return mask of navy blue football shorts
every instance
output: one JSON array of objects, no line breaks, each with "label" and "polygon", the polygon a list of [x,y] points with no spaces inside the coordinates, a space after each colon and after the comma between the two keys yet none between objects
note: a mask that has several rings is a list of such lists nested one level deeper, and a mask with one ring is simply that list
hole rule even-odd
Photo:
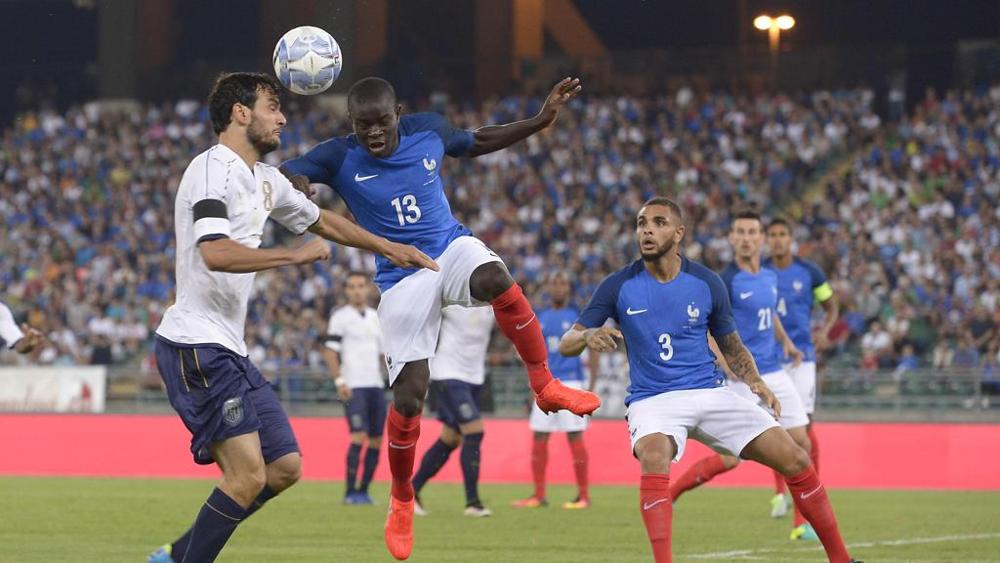
[{"label": "navy blue football shorts", "polygon": [[481,418],[480,406],[482,385],[477,385],[454,379],[432,381],[431,385],[437,395],[437,419],[458,432],[460,425],[469,423]]},{"label": "navy blue football shorts", "polygon": [[192,435],[190,448],[196,463],[205,465],[215,463],[208,449],[211,444],[239,435],[258,432],[264,461],[270,463],[287,454],[300,451],[286,413],[272,387],[250,360],[222,346],[213,344],[188,345],[175,343],[156,335],[155,355],[159,371],[166,387],[170,403]]},{"label": "navy blue football shorts", "polygon": [[384,388],[378,387],[359,387],[351,389],[351,398],[345,405],[346,415],[349,427],[351,433],[365,432],[369,437],[382,437],[387,415],[387,405]]}]

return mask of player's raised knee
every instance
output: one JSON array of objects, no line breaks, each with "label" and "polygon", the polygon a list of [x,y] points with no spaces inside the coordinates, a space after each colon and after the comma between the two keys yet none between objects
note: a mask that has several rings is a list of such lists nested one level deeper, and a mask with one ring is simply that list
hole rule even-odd
[{"label": "player's raised knee", "polygon": [[482,301],[490,301],[503,293],[515,283],[501,262],[491,262],[478,266],[469,278],[470,292],[473,297]]},{"label": "player's raised knee", "polygon": [[301,455],[294,453],[285,456],[268,466],[267,471],[267,483],[270,488],[276,492],[280,492],[290,487],[300,480],[302,475],[302,470]]},{"label": "player's raised knee", "polygon": [[421,413],[423,409],[423,400],[421,397],[414,395],[404,395],[397,392],[394,398],[394,406],[397,412],[405,417],[412,417]]},{"label": "player's raised knee", "polygon": [[807,469],[811,462],[808,452],[800,446],[796,445],[788,456],[782,473],[786,476],[796,475]]}]

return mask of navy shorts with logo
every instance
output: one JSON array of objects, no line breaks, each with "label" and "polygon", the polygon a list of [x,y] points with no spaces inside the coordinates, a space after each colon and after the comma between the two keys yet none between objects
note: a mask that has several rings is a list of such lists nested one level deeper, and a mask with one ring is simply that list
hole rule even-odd
[{"label": "navy shorts with logo", "polygon": [[156,335],[155,355],[159,371],[166,387],[170,403],[192,435],[191,451],[197,464],[215,463],[208,448],[213,443],[239,435],[258,432],[265,463],[269,463],[287,454],[300,451],[287,416],[274,390],[250,360],[222,346],[213,344],[188,345],[175,343]]},{"label": "navy shorts with logo", "polygon": [[483,385],[479,385],[453,379],[431,381],[432,387],[437,395],[437,404],[438,408],[437,415],[438,420],[457,431],[460,425],[475,421],[481,418],[480,407],[480,396]]},{"label": "navy shorts with logo", "polygon": [[382,437],[387,415],[387,406],[384,387],[359,387],[351,389],[352,394],[350,399],[345,406],[347,420],[351,433],[365,432],[369,437]]}]

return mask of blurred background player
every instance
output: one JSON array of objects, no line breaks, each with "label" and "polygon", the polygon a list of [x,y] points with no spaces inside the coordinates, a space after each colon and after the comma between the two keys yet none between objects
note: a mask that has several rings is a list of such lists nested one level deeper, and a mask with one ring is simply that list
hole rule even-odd
[{"label": "blurred background player", "polygon": [[[763,226],[759,214],[750,210],[736,212],[731,225],[729,239],[735,253],[735,260],[721,275],[726,285],[736,324],[741,338],[751,353],[763,380],[774,393],[781,405],[780,424],[807,453],[811,449],[806,429],[808,418],[800,395],[783,367],[784,358],[790,358],[793,366],[801,362],[802,356],[784,330],[776,310],[778,304],[777,273],[761,267],[761,251],[764,240]],[[671,492],[675,501],[686,491],[707,482],[717,475],[736,467],[740,460],[734,455],[712,455],[699,461],[680,477]],[[734,391],[752,400],[752,392],[724,365],[730,376],[729,383]]]},{"label": "blurred background player", "polygon": [[[803,355],[802,361],[796,365],[791,362],[784,367],[800,395],[809,420],[806,430],[811,445],[810,454],[815,470],[820,471],[818,440],[812,424],[816,401],[817,349],[823,350],[827,345],[827,336],[839,317],[839,306],[836,295],[823,272],[815,263],[793,254],[793,238],[790,225],[784,218],[771,219],[766,231],[770,257],[762,262],[763,266],[776,272],[778,277],[778,303],[776,309],[784,329],[796,347]],[[790,502],[784,495],[784,481],[779,474],[775,474],[775,497],[772,501],[772,517],[784,517]],[[794,516],[792,536],[804,539],[814,538],[814,534],[797,509]],[[815,331],[815,343],[811,325],[812,311],[816,302],[822,306],[824,313],[822,325]]]},{"label": "blurred background player", "polygon": [[427,515],[419,495],[424,486],[445,464],[454,450],[461,444],[460,458],[466,498],[465,516],[486,517],[492,515],[491,509],[485,507],[480,499],[478,486],[484,428],[481,413],[481,394],[485,380],[486,355],[495,321],[491,309],[483,307],[473,308],[450,306],[443,309],[439,342],[435,355],[431,361],[431,392],[437,395],[438,418],[443,424],[439,438],[425,454],[413,481],[416,501],[415,512],[421,515]]},{"label": "blurred background player", "polygon": [[329,240],[387,255],[404,267],[435,266],[432,260],[417,250],[371,234],[337,214],[321,210],[293,187],[277,169],[258,161],[280,145],[280,133],[286,122],[280,108],[281,85],[270,74],[234,73],[219,76],[209,95],[210,117],[219,142],[193,159],[179,182],[174,213],[176,240],[176,300],[165,312],[156,333],[155,358],[171,404],[193,436],[190,449],[197,464],[218,464],[223,478],[204,503],[190,529],[175,542],[162,547],[148,557],[154,563],[214,561],[238,525],[269,500],[298,481],[301,473],[299,446],[276,393],[248,357],[244,338],[247,307],[256,272],[283,266],[310,263],[330,257],[329,243],[317,238],[297,248],[259,249],[267,218],[273,219],[294,233],[312,232]]},{"label": "blurred background player", "polygon": [[420,113],[403,116],[394,88],[384,79],[369,77],[356,82],[348,92],[347,103],[354,134],[325,140],[302,156],[285,162],[282,170],[304,191],[309,183],[323,183],[333,188],[362,226],[391,240],[411,242],[440,262],[440,273],[401,268],[377,257],[376,282],[382,294],[379,309],[393,401],[387,419],[388,455],[392,479],[389,510],[384,530],[386,547],[396,559],[408,559],[413,547],[414,494],[411,479],[423,405],[429,385],[429,362],[437,347],[443,306],[492,306],[499,327],[512,342],[525,366],[536,401],[545,412],[567,408],[579,414],[589,414],[598,408],[601,400],[592,393],[563,386],[549,371],[545,343],[533,309],[499,256],[454,218],[443,187],[440,173],[445,155],[473,157],[501,150],[554,124],[562,108],[582,90],[578,79],[565,78],[554,86],[535,117],[503,125],[482,126],[474,131],[453,128],[444,116],[434,113]]},{"label": "blurred background player", "polygon": [[[334,311],[330,316],[325,347],[323,353],[330,374],[334,379],[339,397],[345,404],[345,412],[351,435],[351,442],[347,452],[345,504],[373,504],[368,489],[379,461],[381,439],[387,411],[382,363],[381,332],[376,310],[369,305],[371,284],[368,273],[354,271],[348,274],[344,288],[348,304]],[[367,441],[367,447],[361,479],[357,481],[362,448]]]},{"label": "blurred background player", "polygon": [[[564,410],[549,414],[544,413],[533,403],[530,416],[530,427],[533,433],[531,461],[534,489],[532,496],[514,502],[513,506],[521,508],[543,507],[548,505],[546,494],[546,476],[549,435],[555,432],[566,432],[572,458],[578,493],[575,499],[564,503],[563,509],[581,509],[590,507],[588,480],[588,456],[582,434],[588,426],[588,417],[576,415]],[[547,289],[551,307],[537,312],[548,350],[549,365],[553,375],[569,387],[582,388],[586,385],[587,375],[580,357],[564,357],[558,350],[559,340],[578,318],[580,312],[569,302],[572,292],[572,287],[566,272],[558,271],[549,276]],[[593,391],[596,385],[599,363],[599,354],[591,352],[588,359],[589,375],[588,391]]]},{"label": "blurred background player", "polygon": [[30,354],[44,342],[43,334],[25,323],[18,327],[12,312],[6,304],[0,302],[0,347],[11,349],[20,354]]},{"label": "blurred background player", "polygon": [[[666,197],[648,200],[638,212],[636,233],[642,257],[601,282],[576,324],[562,337],[559,349],[565,355],[579,355],[586,348],[599,352],[615,350],[623,339],[629,360],[630,376],[627,417],[633,453],[641,463],[640,507],[656,563],[671,562],[673,500],[669,480],[670,463],[681,459],[689,435],[716,450],[758,461],[784,474],[797,504],[817,530],[831,563],[852,562],[843,541],[829,499],[807,455],[766,411],[724,384],[707,337],[712,336],[735,376],[765,406],[780,414],[782,407],[759,374],[753,358],[741,341],[724,282],[711,270],[678,254],[677,249],[686,231],[680,207]],[[617,322],[621,330],[603,326],[608,318]]]}]

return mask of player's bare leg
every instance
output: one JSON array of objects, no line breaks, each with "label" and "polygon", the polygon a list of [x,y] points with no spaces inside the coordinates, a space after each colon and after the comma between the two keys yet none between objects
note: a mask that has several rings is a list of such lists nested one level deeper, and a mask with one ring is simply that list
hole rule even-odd
[{"label": "player's bare leg", "polygon": [[412,550],[413,542],[414,490],[411,481],[415,456],[415,448],[420,431],[420,417],[429,385],[430,374],[427,359],[405,363],[393,385],[393,402],[387,420],[388,457],[392,478],[389,510],[384,532],[386,547],[397,560],[407,560]]},{"label": "player's bare leg", "polygon": [[534,487],[534,491],[531,497],[514,501],[511,505],[517,508],[533,508],[544,507],[548,505],[546,497],[546,475],[548,455],[549,432],[533,432],[531,461]]},{"label": "player's bare leg", "polygon": [[[301,456],[297,451],[285,455],[265,466],[266,484],[260,491],[247,509],[247,518],[262,507],[264,503],[278,495],[296,483],[301,477]],[[149,561],[153,563],[161,563],[180,562],[187,551],[192,532],[190,527],[183,535],[172,543],[164,546],[150,556]]]},{"label": "player's bare leg", "polygon": [[503,333],[514,345],[527,369],[530,385],[536,397],[536,402],[542,411],[551,412],[566,409],[580,416],[590,414],[600,406],[600,400],[597,395],[584,390],[568,388],[552,377],[547,364],[547,350],[542,332],[534,311],[519,286],[514,281],[502,262],[491,262],[479,266],[472,274],[469,281],[471,296],[478,301],[491,303],[497,322]]},{"label": "player's bare leg", "polygon": [[672,539],[672,510],[673,503],[670,495],[669,472],[671,463],[677,451],[676,444],[672,438],[663,434],[651,434],[638,440],[633,451],[641,464],[640,501],[640,509],[652,550],[655,563],[670,563],[672,559],[671,545]]},{"label": "player's bare leg", "polygon": [[850,563],[851,559],[841,536],[832,507],[824,487],[811,464],[808,453],[796,443],[786,430],[775,427],[765,431],[748,444],[740,454],[744,458],[759,462],[780,472],[785,478],[796,506],[815,529],[831,563]]}]

